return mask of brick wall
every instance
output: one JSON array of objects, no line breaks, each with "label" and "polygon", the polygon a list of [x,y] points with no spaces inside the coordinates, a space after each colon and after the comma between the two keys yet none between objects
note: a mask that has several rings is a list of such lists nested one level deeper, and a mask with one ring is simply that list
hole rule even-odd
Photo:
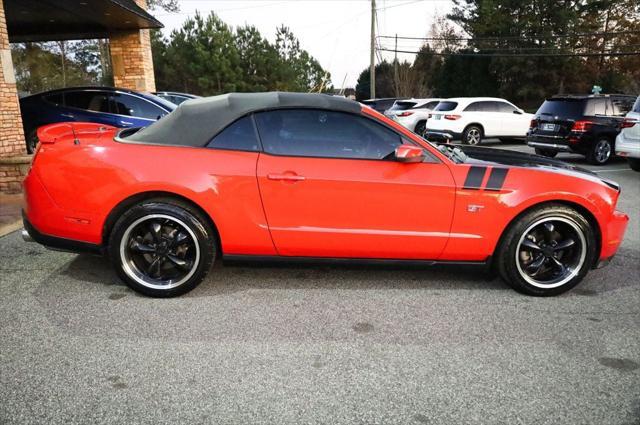
[{"label": "brick wall", "polygon": [[[149,30],[137,30],[110,34],[110,50],[114,80],[114,86],[119,87],[142,91],[156,91]],[[145,0],[135,0],[138,5],[146,9],[146,4]]]},{"label": "brick wall", "polygon": [[3,0],[0,0],[0,192],[7,193],[19,192],[24,170],[22,163],[28,163],[28,160],[16,162],[15,158],[26,154],[25,143],[14,75],[5,17]]}]

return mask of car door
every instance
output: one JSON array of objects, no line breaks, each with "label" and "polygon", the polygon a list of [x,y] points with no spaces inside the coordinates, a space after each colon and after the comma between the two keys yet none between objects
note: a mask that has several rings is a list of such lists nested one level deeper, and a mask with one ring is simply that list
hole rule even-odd
[{"label": "car door", "polygon": [[110,101],[110,93],[105,91],[89,89],[85,90],[72,90],[64,93],[64,107],[60,114],[66,121],[91,122],[109,125],[115,125],[115,117],[112,113]]},{"label": "car door", "polygon": [[285,256],[435,259],[441,254],[448,239],[454,203],[454,182],[447,165],[430,156],[425,162],[411,164],[396,162],[393,157],[394,149],[404,141],[398,133],[371,119],[356,115],[333,111],[292,109],[263,112],[254,115],[264,150],[258,159],[257,175],[263,203],[270,231],[278,253]]},{"label": "car door", "polygon": [[525,113],[521,110],[508,102],[498,101],[498,108],[501,118],[501,128],[500,135],[505,136],[512,136],[525,137],[530,125],[532,115]]},{"label": "car door", "polygon": [[168,111],[141,97],[128,93],[114,92],[113,97],[117,115],[116,124],[119,127],[142,127],[147,126],[156,121],[168,113]]},{"label": "car door", "polygon": [[485,137],[497,136],[501,136],[505,135],[503,128],[503,122],[505,118],[504,114],[500,110],[500,102],[494,101],[484,101],[480,103],[479,121],[483,125]]}]

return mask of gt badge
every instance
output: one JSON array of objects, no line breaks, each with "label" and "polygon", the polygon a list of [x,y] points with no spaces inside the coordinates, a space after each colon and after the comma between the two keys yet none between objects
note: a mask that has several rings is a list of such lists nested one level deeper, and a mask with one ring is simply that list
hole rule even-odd
[{"label": "gt badge", "polygon": [[474,213],[478,212],[484,208],[484,205],[470,204],[467,206],[467,211],[473,213]]}]

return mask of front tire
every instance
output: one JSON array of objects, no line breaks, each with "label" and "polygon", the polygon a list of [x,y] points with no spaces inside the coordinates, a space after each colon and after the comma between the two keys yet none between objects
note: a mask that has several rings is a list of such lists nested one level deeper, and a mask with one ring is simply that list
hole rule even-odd
[{"label": "front tire", "polygon": [[215,258],[217,244],[215,233],[204,216],[198,211],[188,205],[176,200],[163,198],[145,201],[129,209],[116,222],[110,236],[108,249],[111,262],[119,277],[133,290],[152,297],[171,297],[181,295],[195,288],[206,276]]},{"label": "front tire", "polygon": [[421,121],[417,123],[414,130],[415,133],[424,138],[425,137],[424,134],[426,131],[426,121]]},{"label": "front tire", "polygon": [[462,135],[462,140],[465,144],[472,145],[478,145],[482,142],[483,134],[482,128],[478,126],[472,125],[465,129]]},{"label": "front tire", "polygon": [[603,165],[607,163],[611,158],[614,154],[614,147],[612,143],[609,139],[605,138],[599,138],[593,145],[587,155],[587,161],[594,165]]},{"label": "front tire", "polygon": [[628,162],[631,169],[637,172],[640,172],[640,159],[632,158],[628,158]]},{"label": "front tire", "polygon": [[596,259],[596,241],[594,231],[587,219],[574,209],[560,204],[551,204],[536,208],[522,215],[507,231],[501,242],[496,254],[499,274],[506,283],[519,292],[535,296],[551,296],[560,294],[573,288],[583,279]]}]

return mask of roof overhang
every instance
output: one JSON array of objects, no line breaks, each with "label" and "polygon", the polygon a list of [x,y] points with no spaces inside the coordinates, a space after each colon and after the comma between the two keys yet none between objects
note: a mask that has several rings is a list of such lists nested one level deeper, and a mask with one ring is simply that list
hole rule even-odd
[{"label": "roof overhang", "polygon": [[139,29],[162,28],[162,24],[138,5],[132,0],[4,0],[4,6],[8,32],[10,42],[44,41],[99,38],[106,38],[110,33],[135,30]]}]

